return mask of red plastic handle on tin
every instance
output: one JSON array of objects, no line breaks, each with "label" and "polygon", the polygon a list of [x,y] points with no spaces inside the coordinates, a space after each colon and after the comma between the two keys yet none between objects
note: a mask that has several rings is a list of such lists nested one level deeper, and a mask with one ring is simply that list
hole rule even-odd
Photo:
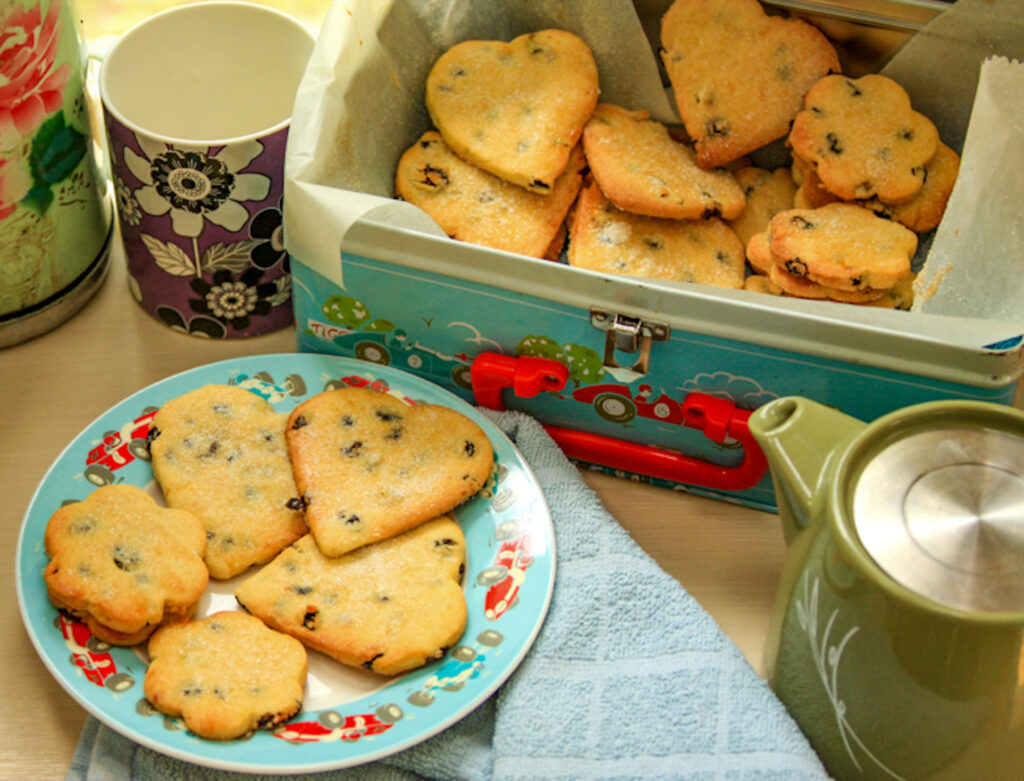
[{"label": "red plastic handle on tin", "polygon": [[[553,425],[545,425],[546,430],[569,458],[669,481],[722,490],[741,490],[752,487],[761,481],[767,470],[765,457],[750,433],[747,424],[751,412],[737,408],[733,402],[701,393],[689,393],[681,403],[683,425],[700,430],[711,440],[721,442],[731,437],[743,446],[745,459],[738,465],[729,467],[721,466],[666,449]],[[570,378],[568,368],[556,360],[534,357],[513,357],[492,353],[482,353],[475,358],[471,367],[472,386],[477,404],[490,409],[503,410],[502,391],[510,388],[517,397],[530,398],[544,391],[560,391]]]}]

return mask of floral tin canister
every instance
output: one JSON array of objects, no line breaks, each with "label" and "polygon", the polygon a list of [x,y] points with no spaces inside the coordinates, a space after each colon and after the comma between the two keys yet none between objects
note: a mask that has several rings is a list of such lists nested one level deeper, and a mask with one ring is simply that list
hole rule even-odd
[{"label": "floral tin canister", "polygon": [[105,179],[100,172],[98,147],[94,144],[85,86],[87,61],[82,39],[68,0],[16,1],[0,3],[0,347],[10,346],[54,328],[77,312],[97,290],[106,276],[112,226],[112,202]]}]

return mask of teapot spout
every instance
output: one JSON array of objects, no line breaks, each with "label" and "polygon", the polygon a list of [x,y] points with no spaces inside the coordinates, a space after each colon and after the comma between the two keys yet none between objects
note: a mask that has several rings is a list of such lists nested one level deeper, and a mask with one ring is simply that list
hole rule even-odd
[{"label": "teapot spout", "polygon": [[757,409],[750,418],[747,426],[763,451],[770,467],[780,517],[787,545],[821,513],[825,499],[825,490],[829,464],[840,447],[851,440],[864,428],[865,424],[834,409],[805,398],[793,396],[780,398]]}]

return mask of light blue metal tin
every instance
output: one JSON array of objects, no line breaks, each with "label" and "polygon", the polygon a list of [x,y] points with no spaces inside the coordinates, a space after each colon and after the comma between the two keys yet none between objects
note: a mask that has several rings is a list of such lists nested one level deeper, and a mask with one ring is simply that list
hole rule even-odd
[{"label": "light blue metal tin", "polygon": [[[362,220],[345,237],[338,285],[293,257],[294,302],[300,350],[353,356],[411,371],[471,400],[469,366],[483,352],[556,358],[569,367],[570,379],[564,389],[521,400],[506,392],[505,407],[527,411],[543,422],[664,448],[727,467],[740,463],[744,454],[735,441],[713,442],[701,432],[683,426],[678,408],[687,395],[695,392],[725,399],[748,411],[781,396],[804,395],[866,421],[909,404],[947,397],[1011,404],[1021,369],[1022,348],[1020,336],[986,347],[966,347],[895,330],[831,320],[836,304],[779,311],[768,296],[690,286],[676,289],[638,280],[617,279]],[[624,316],[628,323],[652,324],[664,340],[652,339],[646,373],[605,365],[608,332],[594,312]],[[769,476],[753,487],[733,492],[631,474],[627,476],[766,510],[776,509]],[[642,335],[634,353],[616,349],[611,356],[621,367],[631,367],[641,356]],[[893,312],[894,322],[912,315]]]}]

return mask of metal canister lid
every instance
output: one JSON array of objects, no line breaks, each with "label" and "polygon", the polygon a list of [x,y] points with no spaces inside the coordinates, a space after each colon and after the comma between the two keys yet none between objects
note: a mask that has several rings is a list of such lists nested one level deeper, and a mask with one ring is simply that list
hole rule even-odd
[{"label": "metal canister lid", "polygon": [[1024,611],[1024,440],[988,428],[944,428],[914,432],[880,449],[862,469],[853,489],[852,505],[854,526],[867,552],[892,579],[916,593],[941,604],[965,610],[991,612]]}]

